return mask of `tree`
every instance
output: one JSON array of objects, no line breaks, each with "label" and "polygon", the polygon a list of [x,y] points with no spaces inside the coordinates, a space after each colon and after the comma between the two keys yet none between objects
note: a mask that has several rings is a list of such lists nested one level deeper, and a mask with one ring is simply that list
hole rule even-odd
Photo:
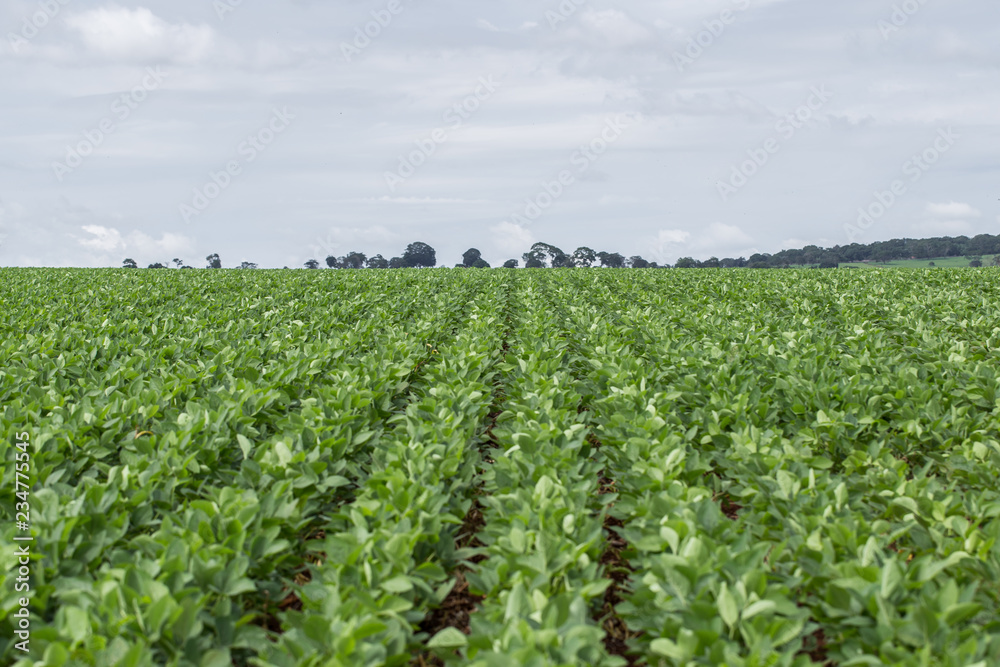
[{"label": "tree", "polygon": [[530,251],[522,256],[526,264],[526,268],[543,268],[546,266],[545,261],[546,256],[550,259],[552,268],[569,268],[574,266],[573,259],[561,249],[555,246],[546,243],[538,242],[531,247]]},{"label": "tree", "polygon": [[432,247],[425,243],[421,242],[416,242],[408,245],[402,257],[404,263],[407,267],[416,268],[431,268],[437,265],[436,252]]},{"label": "tree", "polygon": [[205,258],[208,264],[207,268],[212,269],[221,269],[222,267],[221,261],[219,255],[216,253],[210,255]]},{"label": "tree", "polygon": [[700,263],[696,260],[690,257],[683,257],[678,259],[675,265],[675,268],[680,269],[687,269],[700,268]]},{"label": "tree", "polygon": [[325,261],[328,267],[332,269],[342,268],[341,262],[339,261],[337,257],[331,255],[327,257]]},{"label": "tree", "polygon": [[485,259],[480,258],[477,259],[472,268],[481,269],[487,269],[492,267]]},{"label": "tree", "polygon": [[130,258],[126,258],[123,262],[123,268],[130,269],[136,269],[138,268],[137,264],[134,260]]},{"label": "tree", "polygon": [[475,266],[476,262],[481,259],[481,252],[475,248],[469,248],[463,255],[463,261],[462,266],[471,268]]},{"label": "tree", "polygon": [[618,253],[599,252],[597,256],[600,260],[602,266],[608,268],[625,268],[626,264],[626,260],[624,256]]},{"label": "tree", "polygon": [[630,258],[629,261],[629,267],[637,269],[642,269],[649,268],[649,262],[641,257],[637,255]]},{"label": "tree", "polygon": [[555,246],[548,244],[541,243],[536,245],[545,251],[549,256],[552,268],[571,268],[575,265],[571,256],[566,253],[561,249]]},{"label": "tree", "polygon": [[974,259],[969,262],[969,266],[973,268],[978,268],[983,266],[983,264],[982,260],[977,258],[978,259]]},{"label": "tree", "polygon": [[314,259],[311,259],[304,263],[305,268],[312,270],[319,269],[320,264],[318,260]]},{"label": "tree", "polygon": [[534,244],[530,250],[522,255],[522,258],[525,263],[525,268],[546,268],[545,257],[545,251],[537,246],[542,244]]},{"label": "tree", "polygon": [[363,269],[367,259],[366,255],[363,253],[352,251],[343,258],[343,268],[348,269]]},{"label": "tree", "polygon": [[995,255],[992,261],[992,266],[996,267],[1000,267],[1000,254],[996,255]]},{"label": "tree", "polygon": [[974,255],[985,255],[1000,252],[1000,237],[994,236],[987,234],[981,234],[971,239],[968,244],[968,251]]},{"label": "tree", "polygon": [[578,266],[588,268],[592,266],[597,259],[598,256],[596,252],[588,247],[578,247],[573,253],[571,257],[575,266]]},{"label": "tree", "polygon": [[368,259],[366,264],[368,269],[389,269],[389,261],[384,258],[381,254],[378,254],[373,257],[369,258]]},{"label": "tree", "polygon": [[182,268],[182,267],[184,263],[181,259],[177,258],[175,258],[172,260],[176,267],[177,268]]},{"label": "tree", "polygon": [[148,265],[148,269],[166,269],[169,267],[168,266],[158,262]]},{"label": "tree", "polygon": [[820,262],[819,267],[821,269],[836,269],[840,267],[838,262],[827,259]]},{"label": "tree", "polygon": [[556,248],[556,252],[552,257],[551,264],[553,268],[574,268],[575,264],[571,256]]},{"label": "tree", "polygon": [[406,268],[406,263],[404,259],[400,257],[394,257],[389,260],[389,269],[397,269]]},{"label": "tree", "polygon": [[258,269],[258,264],[246,261],[242,261],[240,268],[246,270],[251,270]]},{"label": "tree", "polygon": [[518,268],[519,263],[517,259],[509,259],[504,263],[503,268],[511,269]]},{"label": "tree", "polygon": [[713,256],[707,260],[699,264],[699,268],[721,268],[721,263],[718,258]]}]

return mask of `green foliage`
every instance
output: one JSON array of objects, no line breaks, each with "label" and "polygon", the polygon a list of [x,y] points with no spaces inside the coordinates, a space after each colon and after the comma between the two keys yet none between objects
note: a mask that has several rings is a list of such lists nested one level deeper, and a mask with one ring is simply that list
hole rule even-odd
[{"label": "green foliage", "polygon": [[[223,666],[407,665],[421,652],[455,665],[624,665],[607,634],[627,628],[627,648],[648,666],[860,665],[983,667],[1000,664],[1000,435],[1000,287],[995,270],[704,272],[676,271],[69,271],[0,269],[0,476],[3,561],[13,563],[16,433],[32,433],[32,654],[13,649],[14,570],[0,569],[0,652],[6,664]],[[476,601],[467,628],[426,624],[462,580]]]}]

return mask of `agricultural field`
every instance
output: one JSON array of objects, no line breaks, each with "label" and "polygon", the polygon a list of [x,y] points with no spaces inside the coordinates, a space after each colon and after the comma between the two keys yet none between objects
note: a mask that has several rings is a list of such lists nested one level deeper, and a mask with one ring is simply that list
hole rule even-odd
[{"label": "agricultural field", "polygon": [[[940,258],[896,260],[885,262],[859,262],[841,263],[840,268],[906,268],[917,269],[940,268],[968,268],[970,263],[969,258],[957,256]],[[984,266],[990,265],[992,261],[992,256],[986,256],[982,258]]]},{"label": "agricultural field", "polygon": [[[475,665],[838,666],[991,667],[1000,666],[1000,271],[480,270],[316,271],[84,271],[0,269],[0,517],[0,657],[18,667]],[[18,590],[19,536],[31,534],[28,592]],[[16,648],[25,615],[30,623],[30,652]]]}]

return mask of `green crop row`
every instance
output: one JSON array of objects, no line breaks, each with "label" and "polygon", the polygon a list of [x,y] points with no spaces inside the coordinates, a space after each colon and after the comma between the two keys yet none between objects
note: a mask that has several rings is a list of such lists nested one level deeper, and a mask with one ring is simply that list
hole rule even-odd
[{"label": "green crop row", "polygon": [[[775,666],[866,665],[989,667],[1000,664],[1000,277],[996,271],[833,272],[633,271],[161,272],[0,270],[0,657],[17,667],[170,665],[174,666],[525,665]],[[22,596],[14,587],[15,433],[31,433],[31,654],[13,647],[14,613]]]},{"label": "green crop row", "polygon": [[494,432],[497,448],[483,474],[484,526],[479,536],[486,558],[468,577],[471,590],[486,599],[472,619],[471,632],[461,662],[482,667],[515,664],[560,664],[619,665],[606,654],[601,643],[603,632],[591,616],[591,604],[603,595],[610,582],[600,576],[600,560],[604,542],[602,530],[603,503],[598,493],[601,462],[594,460],[587,413],[581,410],[583,398],[577,390],[578,347],[572,343],[577,333],[552,311],[558,307],[545,285],[527,285],[519,310],[527,313],[513,339],[509,341],[507,399]]},{"label": "green crop row", "polygon": [[[767,301],[774,285],[743,285],[741,302],[717,302],[710,315],[730,322],[729,329],[700,335],[708,310],[666,313],[633,309],[623,318],[648,342],[639,349],[609,345],[602,356],[601,438],[618,445],[622,500],[614,509],[634,550],[633,596],[618,611],[643,637],[636,643],[649,661],[670,664],[808,664],[808,655],[842,665],[897,664],[988,665],[1000,657],[997,612],[998,537],[996,471],[1000,458],[996,366],[955,355],[956,342],[948,335],[928,336],[929,322],[881,310],[896,322],[893,337],[872,326],[864,308],[843,308],[845,299],[823,303],[823,295],[800,290],[798,300],[771,301],[768,309],[747,309],[747,303]],[[934,369],[922,368],[895,339],[923,330],[921,355],[935,359]],[[983,329],[986,344],[995,329]]]}]

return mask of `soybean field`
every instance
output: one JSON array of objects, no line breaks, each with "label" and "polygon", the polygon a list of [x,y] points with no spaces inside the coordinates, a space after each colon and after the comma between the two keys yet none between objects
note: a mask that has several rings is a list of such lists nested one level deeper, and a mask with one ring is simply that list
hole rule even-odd
[{"label": "soybean field", "polygon": [[0,660],[16,666],[339,667],[387,665],[736,667],[807,666],[995,667],[1000,664],[1000,271],[943,269],[903,271],[604,270],[166,271],[0,269]]}]

